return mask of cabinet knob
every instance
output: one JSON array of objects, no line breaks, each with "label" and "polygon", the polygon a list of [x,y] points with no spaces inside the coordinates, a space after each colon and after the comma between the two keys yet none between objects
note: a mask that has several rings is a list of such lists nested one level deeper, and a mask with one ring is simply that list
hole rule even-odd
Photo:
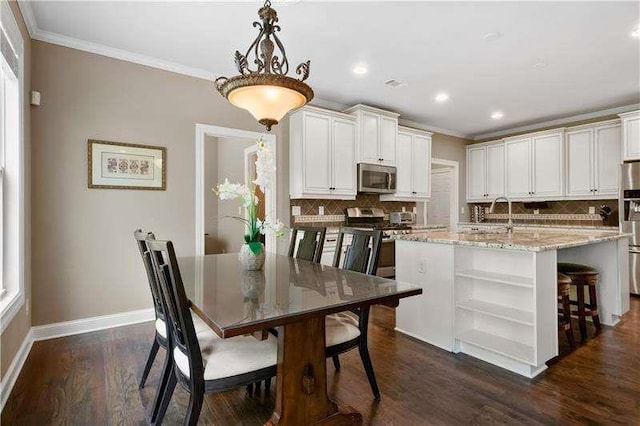
[{"label": "cabinet knob", "polygon": [[599,190],[595,189],[592,191],[596,192]]}]

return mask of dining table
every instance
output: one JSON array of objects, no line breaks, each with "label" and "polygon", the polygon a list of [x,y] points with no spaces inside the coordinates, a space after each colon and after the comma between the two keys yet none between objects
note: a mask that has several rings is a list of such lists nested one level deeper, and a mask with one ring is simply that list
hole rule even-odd
[{"label": "dining table", "polygon": [[363,416],[348,405],[340,407],[328,397],[325,351],[325,316],[378,304],[397,306],[400,299],[421,294],[423,290],[418,286],[267,252],[263,269],[256,271],[244,270],[235,253],[185,257],[177,259],[186,291],[193,311],[221,338],[252,334],[256,339],[266,339],[270,330],[276,330],[278,345],[275,406],[267,425],[303,425],[318,424],[329,425],[362,424]]}]

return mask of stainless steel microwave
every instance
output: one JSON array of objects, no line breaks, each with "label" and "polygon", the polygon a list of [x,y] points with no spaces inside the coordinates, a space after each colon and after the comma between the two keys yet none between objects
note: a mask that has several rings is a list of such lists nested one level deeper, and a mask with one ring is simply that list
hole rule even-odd
[{"label": "stainless steel microwave", "polygon": [[358,192],[365,193],[396,193],[396,167],[384,166],[360,163],[358,166]]}]

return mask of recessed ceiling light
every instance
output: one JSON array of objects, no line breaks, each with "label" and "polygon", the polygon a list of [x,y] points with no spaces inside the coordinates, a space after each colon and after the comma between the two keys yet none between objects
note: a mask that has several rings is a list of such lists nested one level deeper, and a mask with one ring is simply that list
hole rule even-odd
[{"label": "recessed ceiling light", "polygon": [[489,32],[482,35],[482,39],[487,42],[491,42],[499,39],[503,36],[502,33],[498,32]]},{"label": "recessed ceiling light", "polygon": [[547,67],[548,63],[544,61],[538,61],[531,66],[534,68],[543,68]]},{"label": "recessed ceiling light", "polygon": [[505,116],[504,115],[501,111],[497,111],[493,113],[492,112],[491,117],[492,119],[497,120],[501,119]]},{"label": "recessed ceiling light", "polygon": [[631,36],[636,38],[640,38],[640,27],[637,27],[631,34]]},{"label": "recessed ceiling light", "polygon": [[357,75],[363,75],[367,73],[368,71],[367,67],[363,65],[357,65],[353,67],[352,72]]},{"label": "recessed ceiling light", "polygon": [[440,102],[444,102],[448,100],[449,99],[449,95],[445,93],[440,93],[436,95],[435,100],[435,101]]}]

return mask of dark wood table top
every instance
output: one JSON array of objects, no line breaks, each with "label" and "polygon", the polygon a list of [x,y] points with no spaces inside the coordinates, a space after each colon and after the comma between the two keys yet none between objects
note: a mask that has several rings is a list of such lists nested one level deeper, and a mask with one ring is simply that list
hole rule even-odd
[{"label": "dark wood table top", "polygon": [[422,294],[422,289],[414,285],[395,281],[295,259],[282,255],[267,253],[264,269],[260,271],[243,271],[239,262],[237,253],[178,258],[186,293],[192,304],[192,309],[221,337],[225,338],[262,331],[315,316],[320,316],[348,310],[356,307],[396,302],[401,298]]}]

